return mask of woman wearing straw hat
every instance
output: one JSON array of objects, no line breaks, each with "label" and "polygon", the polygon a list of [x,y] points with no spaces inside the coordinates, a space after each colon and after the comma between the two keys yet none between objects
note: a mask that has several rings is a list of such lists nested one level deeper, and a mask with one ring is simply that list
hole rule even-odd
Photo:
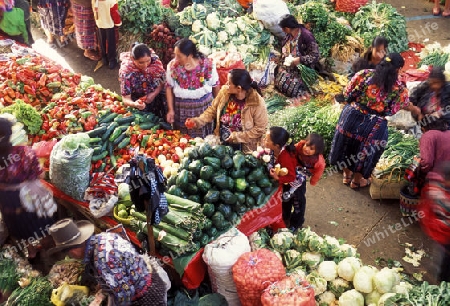
[{"label": "woman wearing straw hat", "polygon": [[55,243],[55,247],[48,251],[49,255],[60,252],[73,258],[82,259],[86,266],[82,282],[95,280],[103,292],[108,295],[114,305],[166,305],[166,293],[170,286],[167,275],[161,267],[147,256],[138,253],[131,243],[118,234],[110,232],[104,232],[94,235],[94,225],[87,220],[77,221],[70,219],[62,219],[49,228],[49,232]]}]

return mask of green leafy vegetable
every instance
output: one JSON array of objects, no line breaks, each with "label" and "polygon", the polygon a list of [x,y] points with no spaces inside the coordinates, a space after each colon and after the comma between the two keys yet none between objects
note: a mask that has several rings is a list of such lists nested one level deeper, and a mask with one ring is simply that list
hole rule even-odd
[{"label": "green leafy vegetable", "polygon": [[24,124],[26,129],[29,134],[37,134],[40,130],[43,121],[39,112],[32,106],[26,103],[20,99],[15,99],[15,103],[0,110],[0,113],[9,113],[14,115],[18,121]]},{"label": "green leafy vegetable", "polygon": [[357,34],[361,36],[364,40],[365,46],[369,47],[376,36],[383,36],[389,40],[389,52],[401,52],[408,49],[408,35],[406,29],[406,18],[398,12],[392,5],[385,3],[378,3],[374,0],[372,2],[360,8],[352,20],[352,26]]}]

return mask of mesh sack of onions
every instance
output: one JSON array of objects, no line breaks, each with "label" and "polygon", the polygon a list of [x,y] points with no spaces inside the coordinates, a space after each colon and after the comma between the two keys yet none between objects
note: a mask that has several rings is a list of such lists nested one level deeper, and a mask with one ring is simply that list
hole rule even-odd
[{"label": "mesh sack of onions", "polygon": [[286,272],[281,260],[271,251],[266,249],[260,249],[254,252],[248,252],[241,255],[232,268],[233,277],[242,306],[258,306],[262,305],[261,300],[261,296],[263,292],[269,285],[282,279],[286,276]]},{"label": "mesh sack of onions", "polygon": [[261,302],[263,306],[269,306],[280,305],[287,306],[291,305],[300,306],[314,306],[316,305],[314,289],[308,282],[298,277],[287,277],[279,281],[271,284],[266,288],[261,296]]}]

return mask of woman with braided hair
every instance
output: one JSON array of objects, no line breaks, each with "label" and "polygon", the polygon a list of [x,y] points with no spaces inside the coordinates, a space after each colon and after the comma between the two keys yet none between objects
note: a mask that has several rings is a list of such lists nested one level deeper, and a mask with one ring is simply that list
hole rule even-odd
[{"label": "woman with braided hair", "polygon": [[412,105],[409,101],[407,87],[398,80],[398,73],[404,64],[404,60],[399,53],[391,53],[380,62],[375,69],[367,69],[356,73],[347,86],[344,92],[344,96],[347,103],[340,116],[332,143],[329,159],[331,164],[335,165],[343,170],[343,183],[356,190],[370,185],[370,177],[373,170],[384,150],[388,137],[387,121],[384,117],[393,115],[401,109],[412,110]]}]

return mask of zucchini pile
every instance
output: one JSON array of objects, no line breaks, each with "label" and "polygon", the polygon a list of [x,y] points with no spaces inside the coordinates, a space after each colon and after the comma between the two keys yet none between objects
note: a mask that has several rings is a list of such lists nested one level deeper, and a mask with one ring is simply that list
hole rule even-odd
[{"label": "zucchini pile", "polygon": [[[169,194],[165,194],[169,205],[169,210],[168,214],[164,216],[159,224],[153,226],[153,233],[155,238],[159,245],[158,247],[160,255],[173,254],[181,255],[185,253],[194,252],[198,251],[202,245],[198,239],[195,243],[194,238],[197,233],[201,233],[201,229],[204,224],[206,219],[202,212],[201,204]],[[141,232],[147,235],[146,214],[134,211],[130,214],[136,219],[131,221],[131,226],[138,236],[138,238]]]},{"label": "zucchini pile", "polygon": [[93,150],[92,162],[95,163],[101,160],[102,164],[94,169],[95,172],[102,172],[108,164],[112,167],[116,167],[119,156],[114,154],[114,151],[126,148],[130,143],[131,135],[137,133],[141,130],[155,130],[161,128],[167,128],[162,119],[152,113],[137,112],[129,113],[124,115],[113,112],[108,108],[99,112],[98,124],[96,128],[86,133],[92,138],[90,142]]},{"label": "zucchini pile", "polygon": [[185,150],[185,156],[182,160],[177,175],[171,176],[168,180],[168,194],[187,199],[201,204],[206,219],[201,226],[201,231],[194,232],[193,241],[203,246],[208,243],[233,226],[238,224],[243,214],[248,211],[265,204],[276,188],[276,182],[270,179],[265,163],[252,155],[245,155],[240,151],[235,151],[230,146],[218,145],[212,146],[208,143],[203,143],[199,146],[190,147]]}]

